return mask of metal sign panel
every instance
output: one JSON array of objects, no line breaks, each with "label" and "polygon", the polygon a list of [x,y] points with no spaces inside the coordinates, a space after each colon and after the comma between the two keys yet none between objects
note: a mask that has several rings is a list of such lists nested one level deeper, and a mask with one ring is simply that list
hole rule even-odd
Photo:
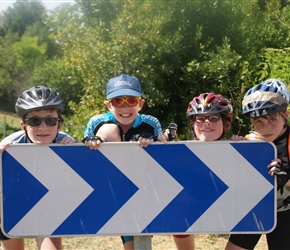
[{"label": "metal sign panel", "polygon": [[276,149],[273,143],[246,141],[239,142],[225,141],[213,142],[181,141],[166,144],[156,143],[145,148],[140,147],[136,142],[104,143],[99,150],[91,150],[82,144],[41,146],[26,144],[11,145],[2,154],[2,229],[10,237],[47,236],[107,235],[130,235],[195,233],[259,233],[272,231],[276,222],[276,202],[275,179],[269,175],[266,167],[276,156]]}]

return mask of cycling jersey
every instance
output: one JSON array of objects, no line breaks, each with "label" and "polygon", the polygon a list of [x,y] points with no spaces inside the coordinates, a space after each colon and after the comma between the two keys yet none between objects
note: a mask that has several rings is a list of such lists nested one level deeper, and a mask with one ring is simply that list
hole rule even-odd
[{"label": "cycling jersey", "polygon": [[289,136],[290,129],[288,125],[286,132],[285,130],[284,134],[272,142],[277,146],[277,158],[281,159],[283,164],[284,163],[288,163],[288,168],[286,169],[287,175],[277,175],[277,182],[283,184],[279,185],[278,184],[277,199],[277,204],[278,212],[285,211],[290,209],[290,204],[287,204],[286,199],[286,198],[290,196],[290,186],[286,185],[285,185],[290,178],[289,177],[290,173],[289,172],[289,154],[288,150]]},{"label": "cycling jersey", "polygon": [[92,117],[89,121],[86,128],[84,133],[84,137],[97,135],[96,134],[98,130],[103,124],[112,123],[116,124],[119,127],[120,131],[121,140],[124,141],[130,141],[134,136],[143,132],[151,133],[151,134],[156,136],[156,137],[163,134],[162,128],[160,123],[158,119],[150,115],[140,114],[137,115],[136,118],[133,123],[131,128],[128,130],[126,134],[124,134],[118,122],[111,111],[107,113],[98,115]]}]

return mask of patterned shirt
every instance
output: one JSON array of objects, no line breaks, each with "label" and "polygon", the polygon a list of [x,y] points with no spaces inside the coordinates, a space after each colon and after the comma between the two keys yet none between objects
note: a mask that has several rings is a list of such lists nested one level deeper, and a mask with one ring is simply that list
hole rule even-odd
[{"label": "patterned shirt", "polygon": [[112,123],[117,124],[120,130],[120,135],[122,139],[122,141],[130,141],[134,136],[143,132],[150,133],[156,137],[163,134],[162,128],[160,123],[158,119],[150,115],[140,114],[138,114],[131,127],[127,132],[128,133],[124,134],[118,122],[111,111],[107,113],[98,115],[92,117],[89,121],[86,128],[84,133],[84,137],[97,135],[96,134],[97,132],[100,127],[104,124]]}]

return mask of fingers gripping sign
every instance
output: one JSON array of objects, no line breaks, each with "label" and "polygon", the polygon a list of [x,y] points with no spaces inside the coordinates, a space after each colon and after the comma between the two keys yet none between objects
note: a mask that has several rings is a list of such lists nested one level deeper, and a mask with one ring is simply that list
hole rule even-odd
[{"label": "fingers gripping sign", "polygon": [[107,141],[99,136],[95,136],[89,137],[90,136],[86,137],[82,140],[83,143],[91,149],[98,149],[100,147],[101,143]]},{"label": "fingers gripping sign", "polygon": [[2,153],[6,147],[7,147],[13,143],[11,141],[6,143],[1,143],[0,146],[0,153]]},{"label": "fingers gripping sign", "polygon": [[269,172],[268,172],[271,176],[278,175],[283,175],[285,174],[286,176],[286,172],[284,171],[283,170],[283,165],[281,159],[277,158],[273,160],[272,161],[267,167],[269,170]]}]

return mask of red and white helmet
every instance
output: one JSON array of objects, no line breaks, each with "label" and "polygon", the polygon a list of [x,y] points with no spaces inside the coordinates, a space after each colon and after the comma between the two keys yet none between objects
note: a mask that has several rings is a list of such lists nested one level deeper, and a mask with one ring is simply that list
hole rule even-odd
[{"label": "red and white helmet", "polygon": [[224,98],[221,94],[216,94],[211,92],[209,93],[203,93],[198,96],[193,98],[193,100],[189,102],[189,105],[186,113],[188,117],[200,114],[223,114],[227,117],[228,117],[230,122],[232,121],[233,111],[233,109],[231,105],[228,100],[228,99]]}]

